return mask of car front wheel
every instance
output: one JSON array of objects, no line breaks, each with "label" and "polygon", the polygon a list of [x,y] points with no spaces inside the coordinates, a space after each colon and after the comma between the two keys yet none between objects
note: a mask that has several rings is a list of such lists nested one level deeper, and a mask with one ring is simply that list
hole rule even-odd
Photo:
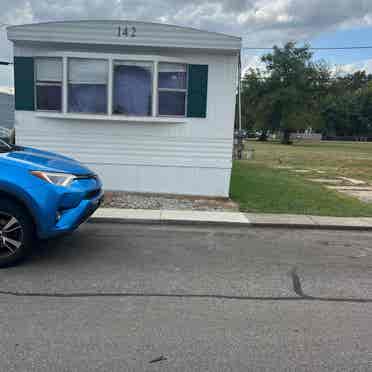
[{"label": "car front wheel", "polygon": [[24,258],[30,250],[33,242],[33,224],[31,219],[26,210],[21,206],[11,200],[0,198],[0,267],[4,267],[16,264],[18,262]]}]

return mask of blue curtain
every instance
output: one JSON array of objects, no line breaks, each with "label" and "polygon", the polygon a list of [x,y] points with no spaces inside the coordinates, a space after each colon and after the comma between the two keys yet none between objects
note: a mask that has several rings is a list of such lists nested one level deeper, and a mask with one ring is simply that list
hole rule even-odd
[{"label": "blue curtain", "polygon": [[107,113],[107,85],[83,84],[69,84],[68,95],[68,108],[69,112],[97,113]]},{"label": "blue curtain", "polygon": [[158,110],[160,115],[181,116],[185,115],[185,92],[163,91],[159,91],[159,106]]},{"label": "blue curtain", "polygon": [[36,89],[37,97],[37,110],[48,110],[61,111],[61,107],[62,97],[61,93],[62,89],[60,85],[52,86],[54,85],[38,85]]},{"label": "blue curtain", "polygon": [[151,115],[152,109],[152,74],[150,70],[144,67],[128,65],[118,65],[114,67],[114,84],[113,107],[113,113],[120,114],[146,116]]}]

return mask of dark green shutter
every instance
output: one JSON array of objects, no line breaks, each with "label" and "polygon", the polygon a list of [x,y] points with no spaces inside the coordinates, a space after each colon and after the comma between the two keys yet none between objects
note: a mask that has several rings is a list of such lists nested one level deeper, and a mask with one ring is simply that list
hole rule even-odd
[{"label": "dark green shutter", "polygon": [[15,110],[23,110],[34,111],[35,107],[34,92],[34,61],[32,57],[14,57],[14,74],[15,96]]},{"label": "dark green shutter", "polygon": [[188,65],[188,88],[187,111],[187,117],[205,118],[207,109],[207,100],[208,78],[208,65]]}]

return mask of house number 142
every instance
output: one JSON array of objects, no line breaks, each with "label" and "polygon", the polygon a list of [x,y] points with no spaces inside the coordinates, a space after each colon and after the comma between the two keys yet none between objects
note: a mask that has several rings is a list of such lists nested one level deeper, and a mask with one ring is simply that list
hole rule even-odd
[{"label": "house number 142", "polygon": [[118,26],[117,31],[117,36],[120,37],[136,37],[136,31],[137,31],[135,26],[130,27],[126,26],[122,27],[123,26]]}]

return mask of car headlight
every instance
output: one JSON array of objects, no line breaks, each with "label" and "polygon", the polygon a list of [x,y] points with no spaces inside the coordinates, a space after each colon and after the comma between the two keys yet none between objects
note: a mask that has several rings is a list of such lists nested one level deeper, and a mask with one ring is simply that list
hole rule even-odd
[{"label": "car headlight", "polygon": [[73,182],[76,177],[72,174],[62,173],[49,172],[39,171],[31,171],[31,174],[51,184],[61,186],[67,187],[68,186]]}]

